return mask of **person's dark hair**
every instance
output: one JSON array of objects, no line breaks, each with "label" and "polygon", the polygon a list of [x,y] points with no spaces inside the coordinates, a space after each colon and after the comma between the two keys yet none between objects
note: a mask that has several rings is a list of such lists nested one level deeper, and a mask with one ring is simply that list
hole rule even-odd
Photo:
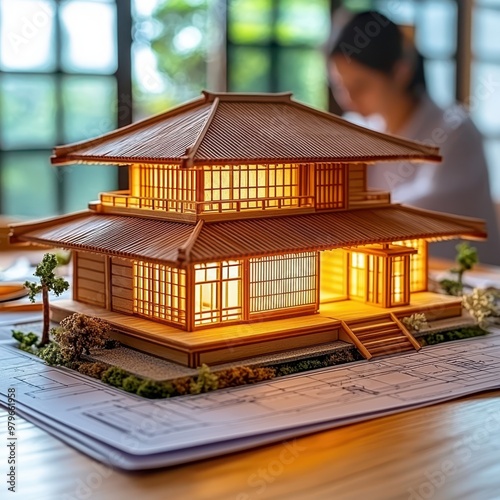
[{"label": "person's dark hair", "polygon": [[422,56],[413,45],[409,45],[399,27],[385,16],[375,11],[366,11],[356,15],[344,26],[330,50],[330,57],[340,55],[388,75],[392,73],[395,64],[403,58],[407,58],[413,61],[415,70],[413,78],[409,85],[408,90],[417,93],[426,89],[424,66],[424,60]]}]

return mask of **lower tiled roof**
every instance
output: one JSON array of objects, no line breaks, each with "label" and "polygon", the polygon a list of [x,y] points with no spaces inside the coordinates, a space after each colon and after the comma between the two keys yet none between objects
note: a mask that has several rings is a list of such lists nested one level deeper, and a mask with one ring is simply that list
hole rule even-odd
[{"label": "lower tiled roof", "polygon": [[196,263],[245,257],[331,249],[335,248],[419,238],[450,238],[459,237],[479,239],[486,238],[485,223],[479,220],[426,211],[399,205],[341,211],[206,223],[203,226],[163,220],[120,215],[99,214],[85,212],[75,218],[63,218],[40,224],[21,224],[12,226],[14,239],[66,248],[108,254],[127,258],[180,265],[183,261]]}]

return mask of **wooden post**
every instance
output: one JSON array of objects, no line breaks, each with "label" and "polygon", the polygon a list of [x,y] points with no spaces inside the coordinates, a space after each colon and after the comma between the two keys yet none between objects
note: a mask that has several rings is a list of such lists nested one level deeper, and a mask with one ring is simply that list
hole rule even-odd
[{"label": "wooden post", "polygon": [[194,265],[191,264],[186,267],[186,291],[185,289],[186,297],[186,330],[190,332],[194,331],[194,319],[195,309],[194,305],[195,291],[195,274]]},{"label": "wooden post", "polygon": [[105,289],[104,291],[105,295],[105,299],[106,309],[112,311],[112,282],[111,265],[112,265],[110,256],[105,256],[104,263],[104,269]]},{"label": "wooden post", "polygon": [[73,268],[72,289],[72,299],[75,301],[79,300],[78,299],[78,260],[79,252],[75,251],[73,251]]}]

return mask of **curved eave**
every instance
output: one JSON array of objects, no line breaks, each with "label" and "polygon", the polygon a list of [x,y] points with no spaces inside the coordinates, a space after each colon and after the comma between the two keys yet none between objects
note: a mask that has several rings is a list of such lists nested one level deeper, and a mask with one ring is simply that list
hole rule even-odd
[{"label": "curved eave", "polygon": [[[200,259],[198,258],[191,258],[189,262],[192,264],[197,264],[208,263],[219,260],[235,260],[243,258],[255,258],[268,256],[292,254],[295,253],[333,250],[343,248],[352,248],[375,244],[389,244],[394,242],[394,238],[391,239],[384,238],[380,239],[360,239],[357,241],[351,241],[347,244],[330,245],[291,246],[276,252],[256,252],[240,253],[236,252],[232,253],[228,252],[218,255],[213,255],[209,258]],[[459,235],[455,233],[442,234],[436,237],[436,234],[423,233],[419,234],[413,234],[404,238],[410,240],[420,239],[440,241],[449,240],[460,238],[471,240],[477,240],[484,241],[487,237],[486,232],[480,235],[479,233]]]},{"label": "curved eave", "polygon": [[183,267],[186,262],[179,260],[178,256],[169,258],[165,257],[158,258],[154,257],[144,257],[144,255],[137,253],[113,250],[107,250],[105,251],[100,247],[88,245],[79,245],[68,243],[61,244],[61,243],[55,240],[48,240],[27,236],[19,237],[19,240],[46,247],[61,248],[68,250],[83,252],[87,252],[101,255],[103,254],[124,259],[141,260],[146,260],[152,263],[163,265],[167,264],[176,267]]},{"label": "curved eave", "polygon": [[198,263],[301,252],[326,250],[411,239],[441,240],[462,237],[468,239],[486,239],[485,221],[427,211],[399,205],[393,205],[385,207],[357,209],[278,217],[234,220],[194,225],[178,222],[121,215],[97,214],[87,211],[37,223],[10,225],[14,240],[71,249],[172,265],[182,267],[188,263]]},{"label": "curved eave", "polygon": [[[265,158],[261,157],[249,158],[197,158],[192,161],[192,166],[219,165],[256,164],[295,163],[367,163],[407,161],[429,163],[427,162],[438,163],[442,161],[442,157],[438,155],[401,155],[399,156],[382,156],[336,157],[287,157]],[[55,166],[63,166],[77,163],[86,164],[95,164],[128,165],[135,163],[146,164],[160,164],[189,166],[187,157],[169,158],[131,157],[117,157],[73,155],[59,157],[53,155],[51,158],[51,164]]]}]

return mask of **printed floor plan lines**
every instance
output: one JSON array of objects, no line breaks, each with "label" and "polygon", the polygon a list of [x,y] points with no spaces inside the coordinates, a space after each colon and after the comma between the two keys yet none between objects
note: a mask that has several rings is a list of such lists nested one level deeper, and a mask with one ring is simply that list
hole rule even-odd
[{"label": "printed floor plan lines", "polygon": [[38,359],[5,343],[0,344],[0,402],[5,403],[8,388],[15,387],[18,406],[22,413],[77,447],[122,467],[139,468],[171,464],[273,441],[317,429],[332,427],[500,387],[500,329],[484,337],[446,343],[372,361],[363,361],[288,376],[257,384],[226,389],[204,394],[159,400],[144,399],[107,386],[100,382],[71,371],[48,366]]}]

